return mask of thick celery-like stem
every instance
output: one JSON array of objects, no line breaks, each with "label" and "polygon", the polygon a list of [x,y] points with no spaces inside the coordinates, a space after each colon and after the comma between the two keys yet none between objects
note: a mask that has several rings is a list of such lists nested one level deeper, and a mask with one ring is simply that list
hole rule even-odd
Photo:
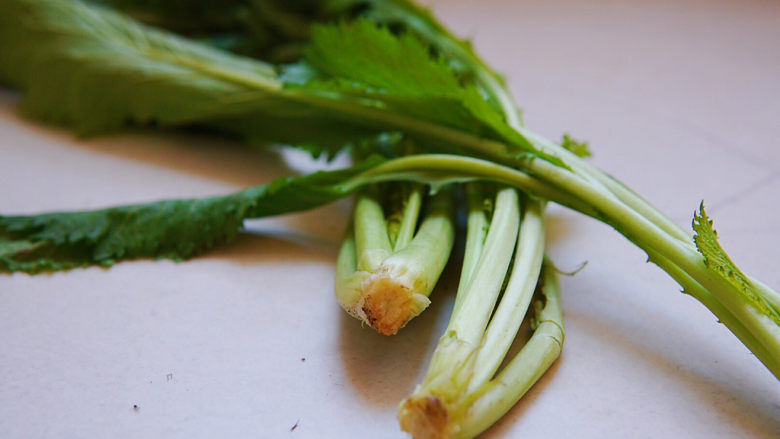
[{"label": "thick celery-like stem", "polygon": [[[432,394],[445,401],[454,400],[462,396],[465,392],[468,381],[473,373],[475,354],[494,309],[496,301],[500,294],[513,253],[518,234],[520,217],[518,196],[515,189],[505,188],[498,191],[495,200],[495,206],[488,233],[473,275],[467,287],[458,293],[461,297],[456,299],[460,304],[458,308],[453,310],[447,329],[441,338],[432,359],[422,386],[423,392]],[[474,246],[482,246],[482,243],[474,242]],[[472,250],[467,248],[467,253]]]},{"label": "thick celery-like stem", "polygon": [[[466,290],[463,295],[462,303],[459,308],[454,311],[447,329],[448,333],[455,333],[459,339],[467,343],[478,344],[492,314],[495,302],[499,296],[505,275],[509,266],[520,223],[519,201],[517,191],[511,188],[506,188],[499,191],[496,197],[495,208],[482,253]],[[468,316],[460,317],[465,312]]]},{"label": "thick celery-like stem", "polygon": [[415,439],[465,439],[474,437],[488,428],[510,410],[550,367],[561,353],[564,337],[563,317],[560,302],[559,286],[554,269],[550,263],[546,263],[542,271],[538,298],[534,303],[533,334],[517,355],[494,377],[462,395],[459,400],[447,402],[436,396],[422,392],[418,389],[413,396],[404,401],[399,408],[399,419],[404,430],[411,433]]},{"label": "thick celery-like stem", "polygon": [[379,192],[376,187],[369,187],[356,197],[354,215],[354,226],[357,260],[357,270],[369,272],[376,270],[392,251],[392,247],[387,231],[387,225]]},{"label": "thick celery-like stem", "polygon": [[418,218],[424,195],[424,189],[423,185],[417,184],[411,184],[408,193],[403,194],[404,205],[401,210],[397,228],[393,241],[393,250],[396,251],[400,250],[407,246],[412,240],[417,227]]},{"label": "thick celery-like stem", "polygon": [[451,438],[460,439],[471,438],[484,431],[504,415],[539,379],[549,368],[560,355],[565,338],[559,288],[555,270],[550,263],[546,263],[541,275],[540,298],[534,304],[534,333],[518,354],[498,375],[475,392],[478,396],[471,403],[459,420],[458,431],[453,434]]},{"label": "thick celery-like stem", "polygon": [[522,127],[517,130],[541,150],[559,158],[568,166],[575,170],[579,175],[586,179],[592,184],[599,186],[612,196],[616,198],[648,219],[671,236],[685,243],[690,243],[689,234],[668,217],[653,207],[650,203],[620,182],[572,153],[561,146]]},{"label": "thick celery-like stem", "polygon": [[711,293],[698,282],[664,256],[654,250],[647,250],[649,259],[665,271],[683,287],[683,292],[692,296],[702,303],[745,344],[750,351],[771,370],[780,370],[780,364],[770,353],[731,312],[713,297]]},{"label": "thick celery-like stem", "polygon": [[[603,215],[602,219],[645,251],[654,252],[661,255],[692,278],[711,293],[713,298],[731,312],[765,348],[773,358],[775,363],[780,362],[780,327],[770,316],[765,314],[746,300],[741,292],[725,278],[707,267],[704,256],[689,244],[681,241],[667,233],[663,228],[619,200],[606,195],[598,189],[590,185],[577,175],[564,171],[557,167],[540,162],[528,164],[530,168],[543,179],[553,182],[559,187],[598,209]],[[757,292],[766,301],[766,293],[757,288]],[[777,376],[780,371],[765,363]]]},{"label": "thick celery-like stem", "polygon": [[[396,209],[389,216],[400,215],[389,224],[386,218],[385,204],[378,188],[374,186],[358,195],[352,222],[338,257],[335,290],[342,307],[349,313],[384,335],[393,335],[430,304],[429,296],[447,262],[454,240],[454,196],[450,189],[442,189],[438,194],[428,197],[422,220],[418,219],[421,211],[422,186],[414,184],[400,192],[407,195],[404,203],[392,205]],[[385,194],[394,194],[398,187],[386,189]],[[393,221],[397,227],[391,232]]]},{"label": "thick celery-like stem", "polygon": [[[586,162],[559,145],[513,123],[514,128],[541,150],[559,158],[581,178],[573,185],[590,186],[590,194],[598,194],[598,201],[589,202],[602,220],[606,210],[616,212],[607,220],[618,230],[645,250],[652,260],[683,286],[688,292],[711,310],[776,376],[780,377],[780,330],[775,322],[757,312],[755,308],[740,301],[740,296],[731,286],[707,272],[689,234],[667,216],[659,211],[647,201],[622,183]],[[747,277],[755,290],[776,312],[780,314],[780,294],[756,279]],[[496,96],[499,102],[511,102],[511,97],[506,89],[490,81],[484,83],[490,94]],[[458,53],[462,57],[469,58],[483,77],[490,73],[479,60],[466,53]],[[654,237],[645,237],[631,229],[634,224],[653,232]],[[573,191],[572,195],[583,200],[583,192]],[[554,177],[548,180],[555,185],[561,180]],[[614,205],[620,209],[611,209]]]},{"label": "thick celery-like stem", "polygon": [[357,271],[357,256],[356,245],[354,235],[354,227],[351,223],[348,228],[338,254],[335,273],[335,293],[339,302],[344,309],[352,315],[356,315],[351,310],[353,306],[359,302],[362,291],[360,287],[361,277],[356,275]]},{"label": "thick celery-like stem", "polygon": [[[518,331],[534,292],[541,268],[544,248],[543,201],[523,197],[522,218],[517,193],[512,189],[503,188],[498,191],[486,238],[480,240],[479,230],[468,230],[476,238],[467,241],[466,257],[478,257],[478,262],[464,265],[463,275],[469,279],[462,282],[448,328],[439,343],[424,381],[399,407],[399,420],[404,430],[412,433],[415,438],[446,438],[458,436],[464,419],[473,403],[492,387],[491,379],[498,369]],[[488,222],[477,215],[480,202],[491,197],[494,192],[482,190],[484,186],[472,185],[468,187],[471,213],[478,219],[469,222],[469,227],[484,228]],[[498,306],[494,306],[506,277],[508,281]],[[537,378],[547,369],[549,364],[528,374]],[[489,413],[483,416],[488,426],[498,418]],[[512,259],[511,273],[507,274]]]},{"label": "thick celery-like stem", "polygon": [[[708,293],[701,302],[717,315],[724,309],[734,318],[721,320],[751,349],[760,345],[761,351],[756,353],[762,361],[776,376],[780,377],[780,327],[772,314],[777,308],[777,292],[747,276],[748,287],[770,306],[769,312],[763,311],[746,298],[743,292],[727,278],[707,266],[704,256],[691,245],[691,237],[685,242],[670,234],[662,227],[635,210],[599,185],[595,185],[576,173],[542,160],[517,161],[519,166],[527,172],[476,159],[448,156],[417,156],[398,160],[378,167],[370,172],[386,170],[394,175],[401,176],[396,170],[404,166],[406,175],[413,174],[412,170],[424,163],[426,171],[435,180],[440,172],[457,173],[462,180],[468,177],[491,180],[543,194],[549,199],[566,205],[609,224],[631,241],[651,255],[661,255],[665,261],[658,265],[676,279],[682,279],[681,274],[689,277]],[[425,181],[422,175],[414,175],[415,179]],[[736,327],[732,322],[740,322]]]},{"label": "thick celery-like stem", "polygon": [[765,300],[780,314],[780,293],[771,289],[768,285],[757,279],[749,276],[749,280],[752,285],[757,289]]},{"label": "thick celery-like stem", "polygon": [[481,256],[490,222],[490,216],[493,210],[493,198],[485,196],[487,190],[484,183],[472,182],[465,185],[468,210],[466,242],[457,294],[452,313],[454,314],[458,312],[466,295],[465,291],[468,287]]},{"label": "thick celery-like stem", "polygon": [[469,384],[469,391],[475,391],[491,378],[500,365],[519,329],[534,293],[542,266],[545,246],[544,201],[534,200],[525,197],[524,208],[515,256],[515,260],[501,304],[495,312],[483,337],[481,346],[476,359],[475,373]]}]

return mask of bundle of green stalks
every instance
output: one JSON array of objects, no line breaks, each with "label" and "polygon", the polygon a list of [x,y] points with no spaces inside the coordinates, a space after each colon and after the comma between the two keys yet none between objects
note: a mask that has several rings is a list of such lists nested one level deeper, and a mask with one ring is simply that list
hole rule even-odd
[{"label": "bundle of green stalks", "polygon": [[[61,1],[53,0],[5,0],[0,3],[0,81],[22,92],[21,110],[32,118],[69,127],[81,135],[98,135],[128,127],[199,128],[251,143],[275,143],[303,149],[316,157],[350,153],[354,166],[344,169],[290,177],[221,197],[163,201],[91,211],[0,217],[0,271],[35,273],[114,263],[133,258],[186,259],[234,239],[244,220],[310,209],[355,194],[354,207],[336,265],[336,297],[347,313],[383,335],[395,334],[425,309],[456,242],[458,211],[466,218],[465,249],[454,308],[422,384],[399,406],[400,427],[417,438],[467,438],[479,434],[505,414],[557,359],[563,346],[564,330],[556,272],[544,251],[544,208],[550,200],[605,222],[634,243],[734,333],[774,375],[780,377],[780,294],[739,270],[722,249],[702,204],[695,217],[693,237],[623,184],[586,162],[587,146],[567,136],[558,144],[528,130],[501,77],[486,65],[465,41],[458,39],[424,9],[407,0],[336,0],[289,2],[274,0],[181,3],[146,0]],[[506,358],[524,320],[531,322],[532,335],[516,355]]]}]

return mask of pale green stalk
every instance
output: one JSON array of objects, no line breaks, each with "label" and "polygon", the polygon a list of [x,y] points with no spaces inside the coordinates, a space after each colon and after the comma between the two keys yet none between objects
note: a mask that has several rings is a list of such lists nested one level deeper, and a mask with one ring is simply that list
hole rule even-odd
[{"label": "pale green stalk", "polygon": [[[467,188],[471,215],[468,227],[478,227],[477,231],[470,229],[464,256],[472,261],[464,265],[463,275],[450,322],[436,349],[424,381],[399,408],[399,419],[403,429],[412,433],[417,438],[445,438],[458,436],[465,416],[474,402],[489,388],[492,377],[498,369],[516,336],[534,292],[541,268],[544,249],[544,202],[524,197],[522,213],[519,200],[514,189],[506,188],[498,189],[492,218],[488,221],[485,214],[484,200],[492,195],[492,191],[486,191],[479,185],[472,184]],[[497,392],[490,397],[505,400],[514,398],[514,393]],[[492,413],[480,414],[488,426],[504,412],[494,418]],[[549,364],[541,364],[531,375],[538,376],[546,370]],[[496,302],[507,277],[508,281],[497,307]],[[489,221],[489,229],[485,238],[483,230]],[[512,260],[511,274],[507,274]]]},{"label": "pale green stalk", "polygon": [[[554,270],[551,266],[544,271],[542,293],[544,300],[535,306],[534,333],[522,349],[499,374],[492,377],[498,365],[481,363],[475,360],[484,349],[489,349],[485,339],[465,357],[468,361],[465,365],[457,362],[462,358],[464,345],[460,345],[461,350],[449,350],[447,334],[443,338],[435,354],[442,360],[449,358],[451,368],[447,377],[447,370],[436,371],[428,370],[439,374],[434,380],[427,380],[416,389],[413,395],[402,403],[399,409],[399,420],[404,430],[413,434],[416,439],[471,438],[485,430],[508,411],[551,365],[560,353],[564,337],[562,315]],[[501,300],[497,312],[504,308],[506,299]],[[503,353],[495,358],[499,364],[503,359]],[[471,374],[465,375],[462,370],[468,370]],[[509,341],[515,339],[511,334]],[[497,321],[500,326],[504,321]]]},{"label": "pale green stalk", "polygon": [[751,276],[748,276],[750,282],[756,289],[760,291],[765,300],[771,304],[778,313],[780,313],[780,293],[773,290],[768,286],[761,281]]},{"label": "pale green stalk", "polygon": [[[496,197],[496,206],[481,256],[468,285],[462,305],[452,315],[446,333],[456,333],[459,340],[472,344],[477,344],[481,339],[490,318],[512,256],[520,220],[518,195],[515,189],[507,188],[499,191]],[[468,313],[461,317],[462,312]]]},{"label": "pale green stalk", "polygon": [[400,250],[407,246],[412,240],[417,227],[417,221],[422,204],[424,185],[414,184],[405,200],[405,205],[403,209],[399,226],[393,247],[394,252]]},{"label": "pale green stalk", "polygon": [[[747,332],[762,346],[767,355],[760,356],[764,363],[776,376],[780,377],[780,327],[773,319],[748,302],[736,288],[705,265],[703,256],[686,243],[670,235],[663,229],[628,206],[610,193],[604,193],[602,187],[592,185],[576,174],[541,160],[528,160],[522,165],[536,177],[493,163],[488,163],[481,160],[449,156],[429,156],[425,161],[427,170],[457,175],[460,179],[483,178],[511,185],[540,194],[549,199],[561,203],[606,222],[647,252],[663,255],[672,264],[707,290],[715,301],[730,312],[745,330],[737,328],[733,331],[749,347],[757,345],[752,340],[743,338]],[[408,177],[418,165],[413,160],[391,164],[384,168],[391,172],[395,168],[411,165],[403,171]],[[760,284],[755,290],[771,304],[775,304],[769,288]],[[712,302],[703,301],[716,315],[719,311],[712,308]],[[722,322],[731,328],[729,319]],[[673,270],[667,266],[660,266],[668,271]],[[542,191],[534,190],[544,186]]]},{"label": "pale green stalk", "polygon": [[541,150],[557,157],[593,184],[599,185],[635,211],[644,216],[671,236],[685,243],[690,243],[690,235],[676,223],[653,207],[643,198],[621,183],[559,145],[544,138],[522,127],[517,130]]},{"label": "pale green stalk", "polygon": [[452,191],[448,189],[441,190],[438,194],[428,197],[426,210],[420,220],[423,194],[421,185],[414,184],[407,190],[397,185],[384,190],[384,196],[392,195],[392,191],[404,191],[403,204],[389,207],[398,211],[390,213],[391,221],[386,220],[386,208],[387,200],[383,200],[379,189],[376,185],[362,191],[356,198],[353,220],[344,241],[338,258],[335,288],[336,295],[343,308],[349,313],[382,334],[391,335],[395,333],[430,304],[429,296],[447,262],[454,240],[454,203]]},{"label": "pale green stalk", "polygon": [[549,368],[560,355],[565,335],[558,282],[552,265],[548,263],[542,272],[540,300],[535,303],[535,329],[533,335],[513,360],[493,379],[478,389],[478,396],[470,404],[467,410],[459,418],[459,429],[452,434],[451,438],[471,438],[483,432],[511,409],[517,402],[539,379]]},{"label": "pale green stalk", "polygon": [[730,329],[757,358],[771,370],[780,370],[780,364],[759,341],[732,313],[713,297],[711,293],[684,271],[672,263],[664,256],[650,249],[648,253],[650,260],[665,271],[683,287],[685,293],[690,295],[702,303],[716,316],[718,320]]},{"label": "pale green stalk", "polygon": [[711,293],[714,298],[732,312],[737,319],[756,337],[760,340],[776,361],[780,361],[780,327],[770,318],[746,301],[737,290],[705,265],[703,256],[692,247],[671,236],[654,223],[621,202],[600,192],[589,185],[576,175],[540,161],[528,166],[547,181],[555,181],[557,186],[567,189],[571,194],[587,203],[597,207],[609,224],[641,248],[658,252],[693,278]]},{"label": "pale green stalk", "polygon": [[479,346],[501,290],[513,254],[519,228],[520,217],[518,196],[516,190],[511,188],[503,188],[496,195],[495,208],[490,223],[490,227],[484,243],[474,242],[477,247],[481,247],[481,254],[466,288],[459,292],[459,306],[453,310],[447,329],[441,339],[432,359],[422,387],[425,391],[445,400],[457,399],[463,392],[473,372],[475,353]]},{"label": "pale green stalk", "polygon": [[466,295],[465,293],[470,283],[481,256],[490,222],[489,216],[493,210],[492,198],[485,198],[485,192],[484,183],[472,182],[465,184],[468,210],[467,231],[464,254],[461,270],[461,274],[452,313],[453,315],[458,312]]},{"label": "pale green stalk", "polygon": [[357,260],[357,270],[373,273],[392,252],[392,247],[387,231],[387,226],[382,205],[379,199],[379,192],[374,188],[368,188],[357,196],[355,204],[354,226]]},{"label": "pale green stalk", "polygon": [[467,392],[473,392],[490,379],[501,364],[513,341],[524,318],[537,284],[543,261],[545,244],[544,209],[544,201],[526,199],[515,255],[515,260],[508,283],[499,307],[497,308],[483,337],[481,346],[477,355],[475,373],[471,378]]}]

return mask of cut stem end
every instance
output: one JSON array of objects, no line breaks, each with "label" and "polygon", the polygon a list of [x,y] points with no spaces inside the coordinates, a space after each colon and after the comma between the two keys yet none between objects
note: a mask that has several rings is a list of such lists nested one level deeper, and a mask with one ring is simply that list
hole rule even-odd
[{"label": "cut stem end", "polygon": [[398,417],[402,430],[411,434],[414,439],[444,439],[449,437],[451,428],[449,412],[443,402],[438,398],[434,396],[416,397],[413,396],[403,401],[399,410]]},{"label": "cut stem end", "polygon": [[378,332],[384,335],[394,335],[412,319],[423,311],[430,304],[430,300],[425,295],[417,293],[393,278],[387,277],[377,277],[366,281],[362,286],[362,300],[355,314],[362,320]]}]

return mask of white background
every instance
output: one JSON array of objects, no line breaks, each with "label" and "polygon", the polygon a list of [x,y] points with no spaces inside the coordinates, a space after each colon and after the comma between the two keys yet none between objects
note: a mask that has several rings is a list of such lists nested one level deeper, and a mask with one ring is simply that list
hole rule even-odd
[{"label": "white background", "polygon": [[[0,438],[402,437],[395,420],[396,406],[419,380],[446,321],[457,281],[457,264],[450,268],[435,292],[432,307],[395,337],[380,337],[343,314],[333,296],[333,263],[349,210],[347,201],[304,214],[250,223],[249,232],[231,246],[185,263],[142,261],[35,277],[0,275]],[[686,227],[700,200],[705,199],[726,249],[744,270],[776,288],[780,287],[777,253],[780,234],[780,3],[772,1],[526,1],[436,2],[435,12],[460,35],[469,36],[490,64],[505,74],[530,127],[557,140],[564,131],[591,142],[594,162],[628,184]],[[513,410],[484,436],[493,438],[632,437],[780,437],[780,383],[701,304],[679,292],[679,287],[621,236],[599,223],[554,206],[549,209],[549,253],[561,268],[571,269],[588,260],[587,268],[562,283],[567,338],[561,359]],[[83,141],[67,132],[24,120],[15,111],[15,94],[0,93],[0,211],[4,214],[87,208],[176,197],[220,194],[292,173],[277,154],[252,152],[225,141],[177,134],[132,133]]]}]

